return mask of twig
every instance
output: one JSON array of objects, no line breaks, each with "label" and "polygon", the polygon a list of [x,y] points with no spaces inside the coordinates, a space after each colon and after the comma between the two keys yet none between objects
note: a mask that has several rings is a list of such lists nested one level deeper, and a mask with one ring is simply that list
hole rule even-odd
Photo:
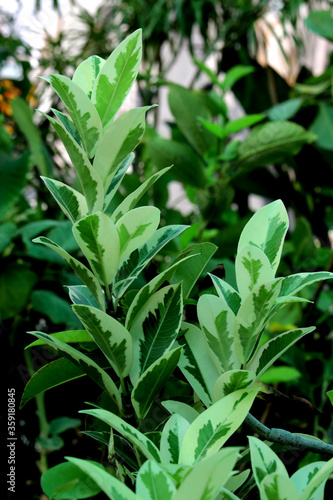
[{"label": "twig", "polygon": [[333,456],[333,445],[302,436],[297,435],[285,430],[277,428],[273,428],[271,429],[262,424],[254,417],[249,412],[244,422],[255,432],[261,437],[269,441],[296,448],[306,449],[306,450],[331,456]]}]

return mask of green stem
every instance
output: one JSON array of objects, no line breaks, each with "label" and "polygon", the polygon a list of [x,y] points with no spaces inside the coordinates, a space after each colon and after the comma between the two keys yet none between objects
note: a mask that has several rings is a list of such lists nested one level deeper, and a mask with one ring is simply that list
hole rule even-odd
[{"label": "green stem", "polygon": [[110,289],[109,285],[105,285],[105,288],[107,300],[111,300],[111,296]]}]

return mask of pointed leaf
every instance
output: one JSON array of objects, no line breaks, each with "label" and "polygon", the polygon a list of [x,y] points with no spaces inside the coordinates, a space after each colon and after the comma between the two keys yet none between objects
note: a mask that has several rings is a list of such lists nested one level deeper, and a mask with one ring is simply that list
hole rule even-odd
[{"label": "pointed leaf", "polygon": [[120,393],[115,384],[108,374],[95,362],[87,356],[71,346],[52,337],[42,332],[29,332],[38,338],[44,340],[47,345],[60,352],[88,375],[115,401],[115,402],[120,410],[122,406]]},{"label": "pointed leaf", "polygon": [[209,353],[217,369],[220,374],[229,370],[240,368],[240,364],[236,353],[234,341],[235,316],[223,300],[213,295],[205,294],[200,297],[198,302],[197,311],[199,321],[201,328],[205,335],[207,341]]},{"label": "pointed leaf", "polygon": [[[52,338],[54,338],[66,343],[75,343],[88,342],[92,342],[92,340],[88,333],[84,330],[67,330],[50,334],[48,335]],[[37,340],[25,347],[28,348],[38,346],[45,345],[44,340]]]},{"label": "pointed leaf", "polygon": [[118,233],[115,226],[107,215],[101,212],[97,212],[76,222],[73,227],[73,234],[83,253],[89,262],[92,269],[101,284],[107,286],[113,281],[116,274],[119,262],[120,250],[120,245]]},{"label": "pointed leaf", "polygon": [[120,44],[116,48],[105,62],[103,66],[99,72],[92,91],[91,99],[97,110],[101,118],[104,129],[108,126],[109,122],[112,121],[128,94],[135,80],[138,73],[141,61],[142,51],[142,34],[141,30],[136,30],[133,34],[129,36]]},{"label": "pointed leaf", "polygon": [[270,262],[274,272],[276,272],[280,259],[284,240],[289,224],[288,214],[281,200],[278,200],[265,206],[256,212],[244,228],[242,232],[239,240],[237,252],[245,245],[249,244],[259,247],[266,255]]},{"label": "pointed leaf", "polygon": [[183,417],[187,422],[191,424],[198,416],[199,412],[197,411],[192,407],[182,402],[178,401],[168,400],[169,401],[165,401],[161,402],[162,406],[173,415],[176,414]]},{"label": "pointed leaf", "polygon": [[216,453],[227,440],[238,428],[244,420],[252,405],[257,393],[257,389],[242,389],[232,393],[215,403],[202,413],[199,416],[191,425],[185,436],[180,453],[180,463],[187,464],[196,464],[208,456]]},{"label": "pointed leaf", "polygon": [[317,490],[328,478],[333,471],[333,458],[332,458],[324,465],[323,465],[310,481],[307,486],[299,497],[299,500],[312,500],[313,496]]},{"label": "pointed leaf", "polygon": [[[307,465],[301,468],[294,473],[291,477],[291,479],[295,485],[299,496],[308,485],[310,481],[320,469],[320,468],[327,463],[323,461],[318,461]],[[311,497],[311,500],[321,500],[324,498],[325,480]]]},{"label": "pointed leaf", "polygon": [[179,362],[181,351],[181,347],[172,350],[166,353],[154,362],[140,377],[134,386],[131,397],[132,403],[138,418],[143,419],[149,410],[155,398],[169,378]]},{"label": "pointed leaf", "polygon": [[69,186],[61,182],[51,179],[45,177],[41,177],[45,184],[60,207],[64,213],[69,219],[73,224],[87,214],[88,209],[85,197],[80,193]]},{"label": "pointed leaf", "polygon": [[280,293],[280,297],[287,297],[296,293],[305,287],[313,283],[326,279],[333,279],[333,273],[324,271],[323,272],[305,273],[301,273],[285,277],[283,281],[282,286]]},{"label": "pointed leaf", "polygon": [[223,280],[218,277],[214,275],[209,273],[214,285],[216,291],[218,295],[233,312],[236,316],[237,315],[239,308],[241,304],[241,298],[238,292],[230,285]]},{"label": "pointed leaf", "polygon": [[125,159],[117,169],[109,186],[106,192],[104,202],[104,206],[103,210],[106,211],[109,205],[117,191],[119,187],[124,176],[131,165],[135,157],[134,153],[130,153]]},{"label": "pointed leaf", "polygon": [[288,473],[283,463],[275,453],[269,446],[258,439],[258,438],[250,436],[249,441],[251,457],[252,468],[255,480],[258,487],[261,492],[261,484],[266,476],[274,473],[285,478],[289,479]]},{"label": "pointed leaf", "polygon": [[224,373],[218,378],[214,385],[213,390],[213,402],[215,402],[229,394],[239,389],[244,389],[252,386],[256,378],[255,373],[247,370],[232,370]]},{"label": "pointed leaf", "polygon": [[173,496],[176,492],[176,487],[173,481],[171,480],[169,475],[155,462],[151,460],[147,460],[138,472],[136,483],[136,494],[141,498],[147,500],[172,500]]},{"label": "pointed leaf", "polygon": [[293,500],[298,499],[296,487],[290,479],[275,473],[273,473],[265,476],[261,484],[260,489],[261,494],[260,498],[263,500],[274,500],[278,499],[289,500]]},{"label": "pointed leaf", "polygon": [[103,293],[99,283],[93,273],[80,262],[74,258],[58,245],[54,242],[47,238],[44,237],[34,238],[33,242],[42,244],[52,249],[66,261],[87,287],[94,297],[102,310],[105,310],[105,301]]},{"label": "pointed leaf", "polygon": [[83,410],[79,412],[93,416],[94,416],[106,423],[135,445],[147,459],[153,460],[160,464],[161,458],[159,450],[152,441],[134,427],[124,421],[123,419],[108,411],[103,409],[92,409],[90,410]]},{"label": "pointed leaf", "polygon": [[81,148],[82,146],[82,142],[79,135],[74,123],[69,116],[63,113],[56,109],[52,108],[50,108],[51,110],[55,115],[58,119],[64,126],[67,131],[78,144]]},{"label": "pointed leaf", "polygon": [[182,443],[185,435],[191,423],[185,419],[185,418],[178,414],[173,414],[169,419],[165,425],[162,432],[160,446],[160,450],[162,457],[165,462],[173,463],[177,464],[179,459],[179,454]]},{"label": "pointed leaf", "polygon": [[236,261],[236,269],[237,287],[242,298],[246,298],[248,294],[252,291],[257,284],[261,284],[273,280],[275,274],[267,257],[261,249],[253,245],[244,245],[237,254]]},{"label": "pointed leaf", "polygon": [[72,81],[82,89],[89,98],[91,98],[91,96],[95,81],[97,77],[105,62],[106,61],[97,55],[93,55],[79,64],[75,71],[73,76]]},{"label": "pointed leaf", "polygon": [[152,295],[140,311],[132,325],[130,331],[133,341],[134,354],[132,367],[130,373],[132,384],[136,383],[138,379],[146,369],[170,349],[176,338],[181,324],[183,304],[182,299],[181,284],[164,287],[153,295]]},{"label": "pointed leaf", "polygon": [[99,307],[99,305],[91,293],[85,285],[71,285],[73,286],[69,286],[65,287],[68,288],[69,296],[73,304],[86,305],[95,307]]}]

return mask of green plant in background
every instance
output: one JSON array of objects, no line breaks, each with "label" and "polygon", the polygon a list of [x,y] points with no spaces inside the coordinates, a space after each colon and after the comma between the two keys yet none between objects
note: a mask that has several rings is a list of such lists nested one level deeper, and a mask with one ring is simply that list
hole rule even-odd
[{"label": "green plant in background", "polygon": [[[288,217],[282,201],[273,202],[257,212],[246,225],[239,240],[236,262],[236,287],[212,275],[215,294],[204,292],[197,301],[189,294],[217,248],[210,243],[195,244],[183,250],[171,263],[163,262],[160,273],[140,284],[139,275],[162,248],[186,229],[185,225],[167,225],[159,228],[160,210],[154,206],[140,205],[144,195],[168,168],[154,174],[118,204],[113,201],[134,156],[133,152],[144,134],[146,107],[133,109],[119,116],[118,112],[137,76],[141,58],[141,33],[139,29],[122,42],[107,60],[94,56],[81,63],[71,80],[61,75],[51,75],[47,80],[66,106],[69,115],[53,109],[56,118],[47,117],[66,147],[80,182],[80,189],[75,189],[60,181],[43,176],[44,183],[70,222],[74,237],[86,261],[82,262],[61,245],[44,236],[33,239],[63,258],[81,280],[81,284],[67,285],[72,309],[84,328],[48,334],[36,331],[30,332],[39,339],[28,347],[48,345],[62,356],[37,371],[27,384],[22,400],[22,405],[43,391],[86,375],[94,381],[102,392],[93,408],[82,412],[96,420],[86,433],[107,447],[109,467],[91,461],[68,457],[68,461],[53,467],[42,476],[42,488],[50,498],[86,498],[102,491],[111,499],[237,499],[235,492],[239,487],[250,488],[249,470],[235,475],[234,471],[248,453],[238,446],[221,448],[245,420],[252,428],[259,424],[249,412],[262,385],[256,383],[267,369],[291,346],[315,328],[297,328],[278,335],[267,341],[261,339],[268,321],[286,303],[303,302],[307,299],[294,295],[307,286],[332,276],[329,272],[303,273],[275,279],[288,226]],[[333,470],[333,459],[301,469],[290,478],[272,449],[251,437],[250,449],[253,473],[262,498],[282,499],[286,497],[306,500],[323,498],[324,483]],[[279,429],[277,442],[289,445],[288,439],[294,439],[294,444],[333,456],[332,445],[286,432]],[[161,422],[154,421],[153,412],[158,397],[166,411]],[[70,423],[53,422],[53,434],[57,437]],[[197,306],[198,323],[187,318],[188,307]],[[174,385],[178,400],[169,399],[167,386]],[[175,371],[179,367],[188,383]]]}]

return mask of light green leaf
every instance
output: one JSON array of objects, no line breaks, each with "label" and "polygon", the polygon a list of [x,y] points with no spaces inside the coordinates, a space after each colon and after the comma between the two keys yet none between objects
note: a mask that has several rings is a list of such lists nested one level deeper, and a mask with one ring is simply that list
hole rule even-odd
[{"label": "light green leaf", "polygon": [[263,373],[290,347],[305,335],[314,331],[316,327],[308,327],[310,328],[295,329],[281,334],[270,340],[261,347],[258,350],[252,359],[247,365],[247,369],[255,372],[258,379],[260,379]]},{"label": "light green leaf", "polygon": [[253,354],[253,350],[260,337],[262,331],[272,314],[274,305],[281,288],[281,278],[258,285],[253,289],[242,303],[237,315],[236,320],[234,334],[236,351],[241,364],[245,364]]},{"label": "light green leaf", "polygon": [[236,353],[233,333],[235,326],[235,315],[229,308],[224,301],[214,295],[205,294],[200,297],[197,306],[197,312],[199,321],[201,328],[205,335],[207,341],[209,353],[219,373],[220,374],[226,371],[240,368],[240,364]]},{"label": "light green leaf", "polygon": [[168,171],[172,167],[168,167],[154,174],[145,182],[138,188],[124,199],[124,200],[116,209],[111,216],[111,220],[116,224],[119,219],[125,214],[133,209],[144,194],[162,175]]},{"label": "light green leaf", "polygon": [[87,214],[88,209],[85,197],[80,193],[69,186],[61,182],[51,179],[45,177],[41,177],[45,184],[60,207],[64,213],[69,219],[73,224]]},{"label": "light green leaf", "polygon": [[161,403],[164,408],[172,414],[172,415],[177,414],[181,416],[191,424],[198,416],[199,412],[197,411],[192,407],[180,401],[167,400],[169,401],[162,401]]},{"label": "light green leaf", "polygon": [[252,436],[248,437],[249,441],[252,467],[254,477],[258,487],[262,492],[261,484],[267,475],[274,474],[290,479],[288,473],[283,463],[280,459],[269,446],[255,437]]},{"label": "light green leaf", "polygon": [[135,384],[144,371],[170,349],[176,338],[181,324],[183,306],[181,284],[164,287],[149,298],[136,317],[131,327],[130,332],[133,339],[134,356],[130,376],[132,383]]},{"label": "light green leaf", "polygon": [[261,249],[253,245],[245,245],[237,252],[235,267],[236,265],[236,274],[237,284],[240,295],[243,299],[253,290],[256,285],[265,283],[274,279],[274,272],[271,266],[269,259]]},{"label": "light green leaf", "polygon": [[50,75],[49,81],[53,88],[65,105],[74,122],[84,148],[89,158],[92,158],[94,155],[102,134],[102,123],[95,107],[85,92],[71,80],[65,76],[61,75]]},{"label": "light green leaf", "polygon": [[274,473],[265,476],[261,484],[260,489],[261,494],[260,498],[263,500],[274,500],[278,499],[289,500],[294,500],[298,499],[297,492],[296,488],[292,481],[287,477]]},{"label": "light green leaf", "polygon": [[241,298],[238,292],[230,285],[223,280],[216,276],[212,274],[208,273],[211,278],[214,285],[215,289],[219,296],[231,310],[236,315],[237,315],[239,308],[241,304]]},{"label": "light green leaf", "polygon": [[86,305],[95,307],[99,307],[99,305],[91,293],[85,285],[73,285],[65,287],[68,289],[69,295],[69,296],[73,304]]},{"label": "light green leaf", "polygon": [[324,465],[323,465],[310,481],[299,497],[299,500],[312,500],[314,495],[318,488],[321,488],[321,485],[326,482],[328,478],[333,471],[333,458],[332,458]]},{"label": "light green leaf", "polygon": [[88,460],[84,460],[72,457],[64,457],[70,462],[80,469],[88,476],[92,479],[94,484],[98,485],[99,489],[103,491],[110,500],[140,500],[126,485],[106,471],[99,463]]},{"label": "light green leaf", "polygon": [[254,382],[256,378],[256,373],[246,370],[231,370],[222,374],[216,381],[213,388],[212,394],[213,398],[213,403],[233,392],[239,389],[244,389],[251,386]]},{"label": "light green leaf", "polygon": [[279,264],[284,240],[287,231],[289,226],[289,221],[287,212],[281,200],[277,200],[263,207],[254,214],[244,228],[241,234],[238,245],[237,254],[244,245],[253,245],[258,247],[265,253],[269,260],[275,273]]},{"label": "light green leaf", "polygon": [[82,146],[82,142],[79,135],[74,123],[69,116],[63,113],[56,109],[52,108],[50,108],[51,110],[55,115],[58,119],[64,126],[67,131],[78,144],[81,148]]},{"label": "light green leaf", "polygon": [[72,137],[63,124],[43,113],[42,114],[50,121],[63,143],[71,159],[74,168],[79,178],[89,211],[92,212],[100,210],[103,208],[104,196],[103,184],[99,176],[91,164],[88,157],[85,152]]},{"label": "light green leaf", "polygon": [[120,44],[116,48],[105,62],[103,66],[99,72],[94,84],[91,97],[92,103],[95,105],[103,124],[103,128],[106,129],[110,121],[112,121],[128,94],[137,76],[141,62],[142,50],[142,35],[141,28],[129,36]]},{"label": "light green leaf", "polygon": [[97,77],[105,62],[106,61],[97,55],[93,55],[82,62],[80,64],[76,69],[73,76],[72,81],[82,89],[89,98],[91,98],[91,96],[95,81]]},{"label": "light green leaf", "polygon": [[[51,338],[54,338],[66,343],[75,343],[88,342],[92,342],[92,340],[88,333],[84,330],[68,330],[59,332],[49,334]],[[46,345],[45,344],[44,340],[40,339],[42,340],[37,340],[25,347],[29,348],[42,345]]]},{"label": "light green leaf", "polygon": [[146,111],[151,107],[142,107],[133,109],[123,114],[109,126],[105,132],[101,141],[97,149],[93,164],[94,168],[100,177],[106,192],[108,189],[113,178],[116,173],[118,168],[128,156],[137,146],[141,140],[145,129],[145,117]]},{"label": "light green leaf", "polygon": [[302,376],[301,372],[295,368],[291,366],[278,366],[276,367],[270,367],[265,373],[261,375],[260,380],[261,382],[272,385],[282,383],[294,382]]},{"label": "light green leaf", "polygon": [[324,271],[321,272],[307,273],[299,273],[294,275],[290,275],[284,278],[281,289],[280,293],[280,297],[284,297],[288,298],[289,295],[292,295],[303,289],[304,287],[322,280],[327,279],[333,279],[333,273]]},{"label": "light green leaf", "polygon": [[179,225],[171,225],[173,226],[168,226],[158,229],[148,241],[144,245],[133,252],[122,264],[117,273],[114,286],[114,293],[117,298],[121,297],[131,283],[131,280],[128,284],[125,282],[121,283],[124,279],[129,280],[132,278],[136,278],[144,268],[159,251],[165,245],[171,240],[177,236],[187,228],[187,226]]},{"label": "light green leaf", "polygon": [[126,172],[132,163],[135,157],[134,153],[130,153],[127,157],[122,163],[116,171],[110,184],[106,192],[104,202],[104,206],[103,210],[106,211],[109,205],[117,191],[119,187]]},{"label": "light green leaf", "polygon": [[98,418],[109,425],[127,439],[139,449],[147,459],[151,459],[158,463],[161,463],[161,456],[159,451],[152,441],[134,427],[124,421],[123,419],[108,411],[103,409],[93,409],[89,410],[83,410],[79,412],[97,417]]},{"label": "light green leaf", "polygon": [[33,310],[37,311],[51,320],[52,323],[57,324],[65,324],[72,329],[80,328],[80,324],[75,317],[69,303],[50,290],[34,290],[31,295],[31,305]]},{"label": "light green leaf", "polygon": [[160,212],[158,208],[151,206],[144,206],[132,210],[121,217],[118,221],[115,226],[118,233],[120,245],[120,251],[119,260],[122,261],[128,257],[132,252],[146,243],[155,232],[160,222]]},{"label": "light green leaf", "polygon": [[255,68],[252,66],[239,65],[235,65],[229,70],[228,70],[222,83],[220,83],[220,87],[225,91],[230,90],[237,81],[254,72]]},{"label": "light green leaf", "polygon": [[[327,463],[323,461],[318,461],[307,465],[301,468],[294,473],[291,477],[292,481],[296,487],[299,496],[302,493],[309,483],[310,481],[320,469],[320,468]],[[311,500],[324,500],[324,492],[326,481],[323,481],[321,485],[316,489],[315,493],[311,496]]]},{"label": "light green leaf", "polygon": [[73,310],[110,363],[118,376],[125,377],[129,372],[132,363],[133,355],[133,347],[132,338],[124,326],[111,316],[100,310],[90,306],[80,305],[74,305]]},{"label": "light green leaf", "polygon": [[224,131],[226,136],[236,133],[244,129],[245,128],[250,127],[261,121],[265,119],[265,115],[261,114],[253,114],[249,115],[246,115],[242,117],[232,121],[230,121],[226,123]]},{"label": "light green leaf", "polygon": [[173,481],[171,480],[169,475],[155,462],[151,460],[147,460],[138,472],[136,483],[136,494],[141,498],[145,500],[172,500],[173,496],[176,492],[176,487]]},{"label": "light green leaf", "polygon": [[251,470],[249,469],[245,469],[245,470],[230,477],[225,484],[225,488],[230,492],[234,492],[236,490],[242,485],[244,484],[250,474]]},{"label": "light green leaf", "polygon": [[206,457],[215,453],[220,449],[227,440],[238,428],[242,423],[250,409],[258,391],[257,389],[252,388],[248,389],[242,389],[228,395],[215,403],[202,413],[198,417],[191,425],[185,436],[180,453],[180,463],[187,464],[194,464],[199,462]]},{"label": "light green leaf", "polygon": [[178,464],[179,456],[179,452],[185,435],[190,425],[190,422],[180,415],[176,413],[171,416],[165,425],[162,432],[160,446],[160,450],[163,460],[168,463],[173,463]]},{"label": "light green leaf", "polygon": [[50,248],[63,258],[73,270],[85,284],[96,300],[102,310],[105,310],[105,301],[103,293],[99,283],[93,273],[80,262],[74,258],[58,245],[54,242],[47,238],[43,237],[33,239],[33,242],[42,244]]},{"label": "light green leaf", "polygon": [[213,455],[199,462],[189,473],[181,484],[173,500],[181,500],[185,499],[198,500],[215,500],[219,491],[227,480],[231,475],[237,459],[239,455],[239,448],[228,447],[228,448],[218,451]]},{"label": "light green leaf", "polygon": [[83,253],[87,259],[93,271],[101,284],[107,287],[114,279],[118,268],[120,253],[120,243],[117,229],[113,223],[107,215],[101,212],[97,212],[76,222],[73,227],[73,234]]},{"label": "light green leaf", "polygon": [[60,352],[71,361],[97,383],[116,403],[119,409],[121,409],[122,405],[120,392],[111,378],[100,366],[86,355],[71,346],[42,332],[28,332],[40,339],[44,340],[47,345]]}]

